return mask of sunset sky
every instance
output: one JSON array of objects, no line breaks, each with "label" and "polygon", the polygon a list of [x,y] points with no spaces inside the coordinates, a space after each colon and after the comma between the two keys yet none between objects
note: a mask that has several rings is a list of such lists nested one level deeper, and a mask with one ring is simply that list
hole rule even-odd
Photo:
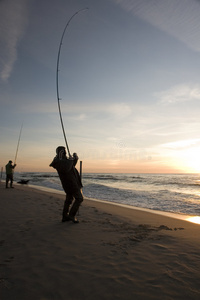
[{"label": "sunset sky", "polygon": [[59,73],[59,88],[61,109],[67,138],[71,154],[76,151],[83,162],[83,172],[122,172],[141,173],[200,172],[200,1],[193,0],[31,0],[1,0],[0,5],[0,162],[0,167],[4,167],[8,160],[14,160],[21,126],[23,126],[17,159],[17,171],[54,171],[48,166],[55,155],[56,146],[65,145],[58,112],[56,89],[56,67],[59,45],[62,33],[66,24],[75,12],[87,7],[88,9],[77,14],[70,23],[65,34],[61,50]]}]

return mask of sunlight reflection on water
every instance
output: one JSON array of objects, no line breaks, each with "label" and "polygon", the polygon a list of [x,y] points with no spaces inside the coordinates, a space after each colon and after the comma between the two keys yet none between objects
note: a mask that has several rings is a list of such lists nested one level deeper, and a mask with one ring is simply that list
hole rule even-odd
[{"label": "sunlight reflection on water", "polygon": [[186,219],[188,221],[193,223],[200,224],[200,217],[198,216],[193,216],[195,217],[190,217]]}]

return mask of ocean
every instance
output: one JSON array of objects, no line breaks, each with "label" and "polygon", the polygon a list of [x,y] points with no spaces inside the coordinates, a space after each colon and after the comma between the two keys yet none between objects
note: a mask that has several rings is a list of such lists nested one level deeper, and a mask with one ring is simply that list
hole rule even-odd
[{"label": "ocean", "polygon": [[[118,174],[86,173],[82,175],[83,191],[84,196],[88,198],[97,199],[140,208],[164,212],[169,212],[179,214],[184,214],[194,216],[200,216],[200,174]],[[29,180],[29,185],[53,189],[55,191],[63,191],[59,178],[56,172],[42,172],[29,172],[23,173],[14,172],[14,183],[22,179]]]}]

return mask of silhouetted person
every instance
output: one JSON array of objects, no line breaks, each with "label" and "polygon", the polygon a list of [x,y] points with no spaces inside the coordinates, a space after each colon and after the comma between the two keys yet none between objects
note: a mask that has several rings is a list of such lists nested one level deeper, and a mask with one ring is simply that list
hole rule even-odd
[{"label": "silhouetted person", "polygon": [[13,185],[13,171],[16,166],[16,164],[12,165],[12,162],[11,159],[5,167],[6,169],[6,188],[8,188],[8,184],[10,180],[10,188],[13,188],[12,183]]},{"label": "silhouetted person", "polygon": [[[78,160],[78,156],[75,152],[71,157],[67,158],[65,148],[66,147],[60,146],[56,149],[56,156],[53,160],[50,166],[56,169],[62,184],[62,186],[66,194],[66,198],[63,209],[63,215],[62,222],[69,221],[74,221],[72,222],[76,223],[80,222],[75,217],[78,211],[80,205],[83,200],[82,189],[82,185],[81,181],[80,176],[75,166]],[[72,204],[73,200],[74,200],[73,206]],[[72,205],[71,209],[70,208],[71,204]]]}]

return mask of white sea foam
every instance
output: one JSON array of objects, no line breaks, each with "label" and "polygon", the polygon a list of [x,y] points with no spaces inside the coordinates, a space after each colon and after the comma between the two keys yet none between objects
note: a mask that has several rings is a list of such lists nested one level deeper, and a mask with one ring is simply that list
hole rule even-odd
[{"label": "white sea foam", "polygon": [[[169,212],[181,214],[200,216],[200,176],[197,174],[83,174],[83,192],[85,197],[93,198],[105,201],[142,208],[165,212]],[[59,179],[57,173],[17,173],[14,174],[16,182],[21,179],[30,179],[29,184],[54,189],[63,192],[63,190]]]}]

